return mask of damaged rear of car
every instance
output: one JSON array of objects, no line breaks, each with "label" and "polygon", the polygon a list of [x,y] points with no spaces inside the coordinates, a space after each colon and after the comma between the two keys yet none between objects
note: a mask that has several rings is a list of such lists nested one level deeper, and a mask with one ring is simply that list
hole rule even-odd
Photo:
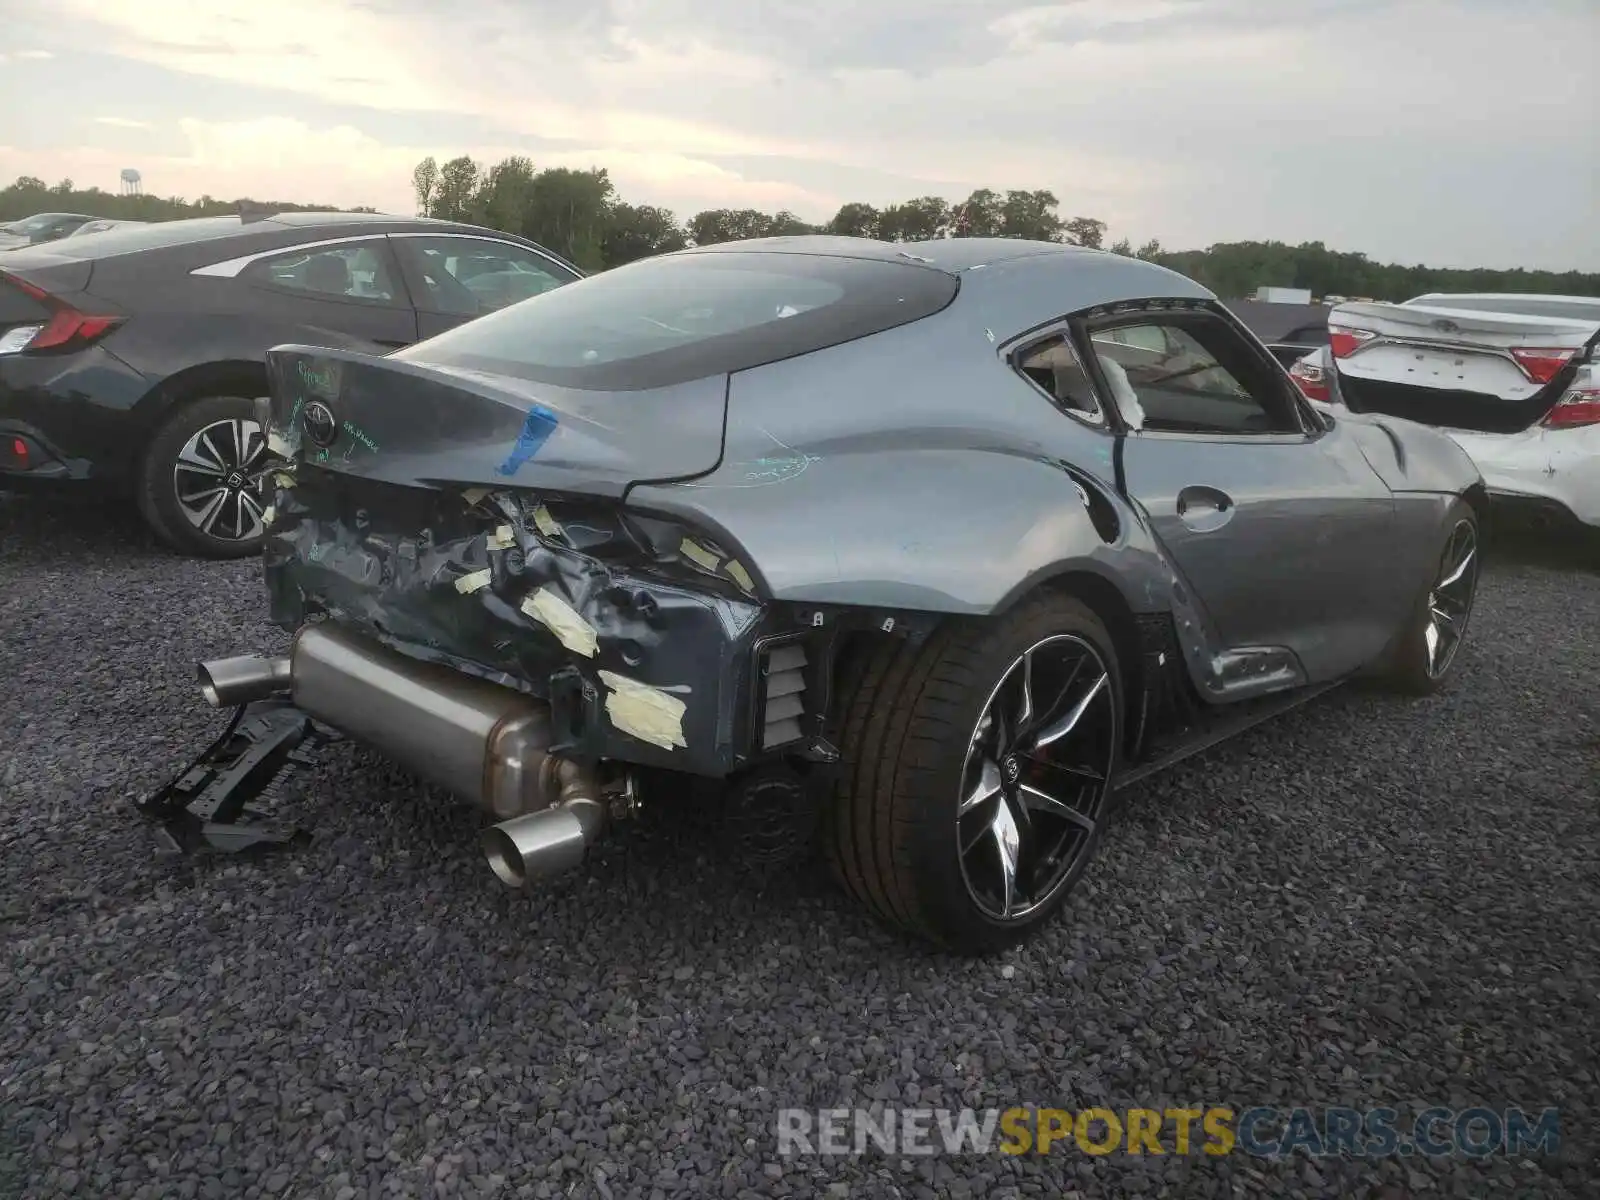
[{"label": "damaged rear of car", "polygon": [[[625,774],[602,775],[602,762],[722,778],[751,761],[781,753],[830,758],[831,750],[800,720],[806,658],[786,637],[796,625],[769,606],[761,569],[723,529],[697,527],[629,501],[639,486],[693,480],[721,463],[730,375],[916,321],[947,307],[959,288],[955,276],[913,264],[815,256],[723,253],[641,264],[497,313],[387,358],[291,345],[269,353],[271,449],[279,458],[264,562],[274,622],[297,633],[287,661],[233,660],[203,667],[206,696],[221,708],[286,693],[298,709],[374,745],[502,820],[485,842],[496,871],[509,883],[564,870],[601,825],[607,788],[625,793]],[[777,454],[753,468],[779,478],[805,462]]]}]

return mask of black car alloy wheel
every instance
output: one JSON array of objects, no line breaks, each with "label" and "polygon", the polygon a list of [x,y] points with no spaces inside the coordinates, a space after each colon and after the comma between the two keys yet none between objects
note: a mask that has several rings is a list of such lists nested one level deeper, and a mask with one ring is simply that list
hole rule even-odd
[{"label": "black car alloy wheel", "polygon": [[1111,673],[1095,647],[1082,637],[1063,633],[1040,639],[1015,660],[991,693],[974,730],[966,758],[956,822],[962,875],[972,902],[989,920],[1007,923],[1024,920],[1056,896],[1092,850],[1105,813],[1118,732]]},{"label": "black car alloy wheel", "polygon": [[233,418],[214,421],[197,430],[178,451],[172,475],[178,507],[191,526],[203,534],[225,541],[246,542],[263,535],[265,506],[259,475],[266,459],[266,437],[254,420]]}]

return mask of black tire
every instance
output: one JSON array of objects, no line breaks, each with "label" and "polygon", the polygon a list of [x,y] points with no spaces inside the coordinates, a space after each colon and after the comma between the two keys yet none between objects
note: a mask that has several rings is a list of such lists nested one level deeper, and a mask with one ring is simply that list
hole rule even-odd
[{"label": "black tire", "polygon": [[[949,623],[920,647],[896,640],[877,645],[846,687],[839,779],[824,831],[824,843],[841,885],[882,920],[961,954],[988,954],[1004,949],[1031,935],[1060,908],[1095,852],[1110,812],[1110,793],[1122,736],[1123,688],[1114,646],[1101,621],[1080,600],[1042,593],[998,621]],[[1042,872],[1064,871],[1043,900],[1015,919],[998,919],[983,907],[968,879],[975,851],[962,856],[959,808],[984,713],[1014,676],[1007,674],[1030,647],[1077,653],[1084,663],[1096,658],[1110,696],[1094,696],[1093,724],[1081,736],[1106,739],[1102,783],[1075,785],[1095,791],[1080,807],[1094,813],[1092,829],[1075,829],[1071,852],[1036,857]],[[1072,707],[1071,684],[1065,684],[1055,702],[1062,710]],[[1042,699],[1036,706],[1041,723],[1051,714]],[[1041,694],[1055,689],[1041,681]]]},{"label": "black tire", "polygon": [[180,404],[159,427],[147,447],[138,484],[138,504],[145,521],[166,544],[183,553],[213,559],[235,559],[259,553],[265,533],[257,517],[266,504],[254,489],[229,486],[232,473],[218,478],[219,485],[227,491],[209,528],[199,525],[186,508],[184,496],[204,495],[205,478],[180,468],[180,455],[190,440],[205,432],[213,445],[221,449],[219,430],[233,430],[229,423],[242,422],[254,433],[246,436],[246,462],[239,474],[250,479],[252,469],[259,470],[265,450],[250,451],[265,444],[255,419],[253,401],[237,396],[208,396]]},{"label": "black tire", "polygon": [[[1438,692],[1453,677],[1469,629],[1480,569],[1481,533],[1478,515],[1466,501],[1456,501],[1446,520],[1441,544],[1428,581],[1420,593],[1379,674],[1377,683],[1386,690],[1405,695],[1426,696]],[[1463,536],[1470,537],[1471,553],[1464,607],[1459,613],[1454,643],[1440,664],[1435,662],[1429,643],[1429,629],[1435,622],[1434,599],[1438,588],[1453,566],[1451,559]]]}]

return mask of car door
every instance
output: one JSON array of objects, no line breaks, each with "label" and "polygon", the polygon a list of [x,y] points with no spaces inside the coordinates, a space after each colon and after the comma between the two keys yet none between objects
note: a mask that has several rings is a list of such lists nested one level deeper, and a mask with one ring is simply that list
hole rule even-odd
[{"label": "car door", "polygon": [[1099,387],[1120,417],[1117,462],[1118,485],[1148,516],[1152,527],[1229,650],[1275,646],[1292,650],[1312,679],[1335,678],[1374,659],[1388,643],[1401,607],[1399,573],[1387,569],[1395,535],[1394,499],[1342,425],[1325,426],[1298,400],[1283,370],[1218,312],[1197,308],[1136,311],[1078,324]]},{"label": "car door", "polygon": [[416,305],[421,338],[432,337],[464,322],[573,281],[581,277],[553,259],[512,241],[468,234],[394,234],[389,236],[401,261],[407,283]]},{"label": "car door", "polygon": [[239,274],[240,281],[252,290],[251,307],[273,323],[331,330],[390,351],[417,341],[417,320],[386,237],[379,236],[342,240],[286,250],[254,259]]}]

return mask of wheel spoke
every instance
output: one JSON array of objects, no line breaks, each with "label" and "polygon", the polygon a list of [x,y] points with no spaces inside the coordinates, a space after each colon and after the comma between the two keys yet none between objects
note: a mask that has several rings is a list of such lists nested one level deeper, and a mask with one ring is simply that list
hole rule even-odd
[{"label": "wheel spoke", "polygon": [[[228,469],[215,459],[214,454],[209,458],[202,455],[202,440],[198,436],[189,441],[179,452],[177,469],[215,478],[224,478],[228,473]],[[204,450],[210,451],[209,445],[205,445]]]},{"label": "wheel spoke", "polygon": [[1016,735],[1021,738],[1029,728],[1034,718],[1033,685],[1033,653],[1031,649],[1023,655],[1021,664],[1022,670],[1020,705],[1015,719]]},{"label": "wheel spoke", "polygon": [[1462,581],[1475,560],[1476,552],[1475,547],[1469,543],[1466,548],[1465,553],[1445,577],[1441,579],[1435,590],[1439,591],[1447,591],[1452,589]]},{"label": "wheel spoke", "polygon": [[206,503],[202,505],[185,505],[187,515],[195,526],[204,532],[210,534],[228,497],[228,490],[223,487],[206,494]]},{"label": "wheel spoke", "polygon": [[1021,839],[1009,805],[1002,803],[996,806],[996,812],[989,826],[997,851],[1002,894],[1001,917],[1009,916],[1017,906],[1017,888],[1018,866],[1021,848]]},{"label": "wheel spoke", "polygon": [[1024,804],[1028,807],[1066,821],[1086,832],[1093,830],[1095,822],[1090,816],[1067,804],[1056,797],[1029,784],[1022,784],[1019,789]]},{"label": "wheel spoke", "polygon": [[1035,752],[1058,742],[1072,733],[1102,690],[1108,686],[1108,677],[1103,671],[1081,699],[1059,720],[1042,730],[1033,741],[1030,751]]},{"label": "wheel spoke", "polygon": [[964,815],[1000,792],[1002,787],[1002,776],[998,764],[986,756],[981,762],[978,781],[962,800],[957,815]]},{"label": "wheel spoke", "polygon": [[1426,646],[1430,671],[1437,671],[1441,644],[1441,639],[1438,626],[1430,621],[1424,632],[1424,638]]},{"label": "wheel spoke", "polygon": [[1029,754],[1024,756],[1025,761],[1045,772],[1068,777],[1078,786],[1103,783],[1106,777],[1100,772],[1087,767],[1058,762],[1037,754]]}]

